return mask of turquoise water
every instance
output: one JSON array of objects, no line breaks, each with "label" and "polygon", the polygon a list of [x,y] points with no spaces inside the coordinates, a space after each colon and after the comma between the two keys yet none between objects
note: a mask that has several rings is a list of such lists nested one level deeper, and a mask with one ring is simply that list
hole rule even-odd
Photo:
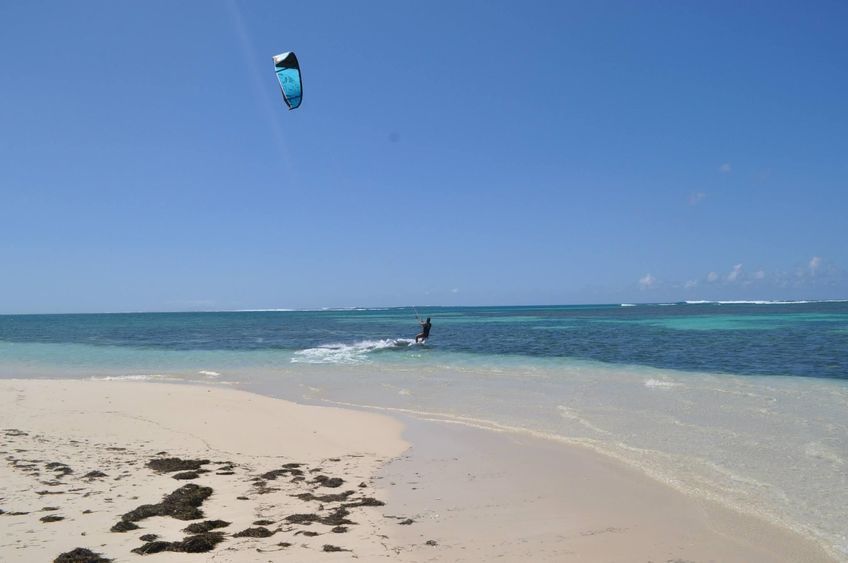
[{"label": "turquoise water", "polygon": [[[505,357],[519,356],[529,360],[574,359],[692,371],[754,375],[777,375],[836,378],[848,378],[848,302],[820,302],[787,304],[688,304],[628,306],[611,305],[544,307],[434,308],[420,312],[433,317],[433,337],[424,349],[407,346],[418,329],[413,309],[134,314],[0,316],[0,343],[80,344],[91,348],[76,348],[81,357],[66,357],[73,362],[121,360],[122,353],[132,355],[128,350],[156,351],[170,357],[172,352],[226,351],[246,358],[251,351],[259,361],[295,361],[328,363],[385,362],[449,362],[460,357],[474,357],[483,363],[496,363]],[[157,361],[158,356],[135,353],[133,357],[143,362],[145,356]],[[110,345],[124,352],[104,352]]]},{"label": "turquoise water", "polygon": [[718,303],[625,306],[430,308],[417,311],[434,319],[431,340],[425,345],[411,344],[418,327],[413,309],[78,315],[0,316],[0,377],[68,377],[196,383],[234,386],[266,394],[310,403],[350,406],[470,425],[588,447],[626,463],[678,489],[759,516],[814,538],[839,559],[848,561],[844,506],[848,506],[848,302],[778,304]]}]

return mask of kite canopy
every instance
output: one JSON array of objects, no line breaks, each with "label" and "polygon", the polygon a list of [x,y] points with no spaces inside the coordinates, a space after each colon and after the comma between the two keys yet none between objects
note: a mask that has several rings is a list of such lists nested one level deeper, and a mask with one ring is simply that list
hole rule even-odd
[{"label": "kite canopy", "polygon": [[294,109],[300,106],[302,99],[302,86],[300,69],[298,61],[294,52],[286,52],[273,57],[276,73],[281,89],[284,100],[289,109]]}]

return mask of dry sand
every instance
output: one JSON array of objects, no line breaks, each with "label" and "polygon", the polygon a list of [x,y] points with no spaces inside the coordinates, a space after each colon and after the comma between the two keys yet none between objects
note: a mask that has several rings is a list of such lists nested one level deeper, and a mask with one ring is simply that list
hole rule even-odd
[{"label": "dry sand", "polygon": [[[817,546],[784,530],[682,494],[588,450],[441,423],[402,421],[367,412],[300,405],[231,389],[133,382],[0,380],[0,386],[0,518],[0,561],[48,561],[75,548],[87,548],[115,561],[143,561],[132,549],[154,550],[193,535],[182,530],[192,523],[220,520],[230,523],[188,543],[202,546],[210,537],[221,541],[205,553],[164,552],[142,556],[153,561],[326,561],[330,560],[455,561],[633,561],[648,562],[765,561],[830,561]],[[170,458],[200,462],[197,478],[182,480],[173,477],[191,471],[156,471],[149,461]],[[198,506],[171,501],[157,507],[149,507],[176,491]],[[262,527],[268,537],[236,537],[237,532]],[[140,526],[126,532],[110,531],[115,524]],[[153,543],[139,539],[148,533],[159,536]],[[325,544],[350,551],[326,552]]]},{"label": "dry sand", "polygon": [[[139,537],[155,533],[160,541],[178,541],[191,534],[182,531],[189,523],[221,519],[231,524],[216,530],[225,534],[225,539],[208,553],[162,553],[144,556],[155,561],[266,561],[283,557],[293,561],[348,559],[355,555],[366,560],[387,555],[378,533],[383,520],[380,506],[347,506],[347,515],[338,508],[377,497],[370,479],[382,463],[406,450],[401,423],[381,415],[323,407],[310,407],[230,389],[129,382],[0,380],[0,448],[4,461],[0,467],[0,515],[0,562],[45,562],[76,548],[86,548],[117,561],[141,561],[141,556],[130,551],[146,544]],[[212,488],[212,494],[200,504],[204,519],[187,521],[165,516],[155,516],[135,521],[139,528],[120,533],[109,530],[140,505],[160,503],[164,496],[186,485]],[[196,479],[174,480],[179,472],[159,473],[146,466],[151,459],[209,460]],[[259,527],[258,520],[269,522],[260,526],[275,534],[265,538],[233,537],[236,532]],[[297,514],[315,514],[328,522],[292,523],[285,518]],[[301,500],[292,494],[323,496],[354,491],[344,499]],[[352,551],[324,552],[325,544]],[[343,483],[324,480],[319,476],[343,479]],[[52,522],[41,519],[50,516],[64,519]],[[86,477],[96,470],[105,475]]]}]

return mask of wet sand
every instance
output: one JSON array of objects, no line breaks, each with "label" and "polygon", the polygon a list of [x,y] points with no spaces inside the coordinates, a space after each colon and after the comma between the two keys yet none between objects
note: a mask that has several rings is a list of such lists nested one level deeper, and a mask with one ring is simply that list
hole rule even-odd
[{"label": "wet sand", "polygon": [[401,419],[408,424],[404,436],[413,446],[399,459],[388,465],[379,475],[380,486],[388,488],[387,507],[414,523],[397,524],[394,533],[401,561],[521,561],[548,562],[593,561],[685,563],[726,562],[820,562],[835,561],[812,541],[758,519],[682,493],[586,448],[446,423]]}]

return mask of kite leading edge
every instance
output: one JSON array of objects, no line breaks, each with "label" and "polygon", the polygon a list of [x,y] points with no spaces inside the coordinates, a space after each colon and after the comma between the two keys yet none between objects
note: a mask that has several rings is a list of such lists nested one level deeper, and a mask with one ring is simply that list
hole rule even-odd
[{"label": "kite leading edge", "polygon": [[299,64],[296,56],[294,52],[286,52],[273,57],[276,73],[281,89],[284,100],[290,110],[298,108],[302,100],[302,84]]}]

